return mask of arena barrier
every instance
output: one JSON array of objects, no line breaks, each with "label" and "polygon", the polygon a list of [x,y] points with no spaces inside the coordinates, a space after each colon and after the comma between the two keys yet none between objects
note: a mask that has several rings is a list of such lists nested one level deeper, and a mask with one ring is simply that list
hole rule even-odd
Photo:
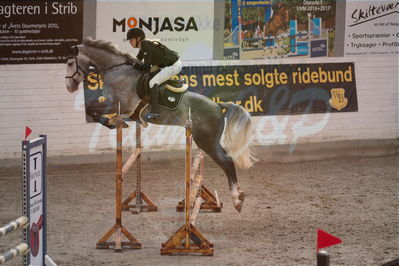
[{"label": "arena barrier", "polygon": [[[0,254],[0,264],[4,263],[15,257],[19,255],[25,255],[29,252],[29,248],[27,244],[26,243],[22,243],[4,253]],[[29,222],[28,218],[25,216],[21,216],[21,217],[11,222],[0,228],[0,236],[3,236],[16,230],[20,228],[25,228],[28,226]]]},{"label": "arena barrier", "polygon": [[[196,154],[193,163],[191,159],[192,142],[191,125],[191,116],[186,122],[186,132],[185,177],[185,198],[184,202],[185,208],[185,224],[173,235],[166,242],[162,244],[161,251],[161,255],[170,254],[199,254],[211,256],[213,255],[213,244],[208,241],[199,231],[195,226],[199,211],[204,200],[201,196],[203,189],[203,165],[204,155],[202,151],[200,151]],[[218,209],[220,212],[221,205],[217,197],[215,197],[215,201],[219,204]]]},{"label": "arena barrier", "polygon": [[22,193],[23,198],[22,201],[23,216],[22,216],[0,228],[0,237],[15,231],[20,228],[23,229],[23,236],[22,243],[4,253],[0,254],[0,264],[4,263],[20,255],[24,256],[22,265],[38,265],[57,266],[47,254],[47,220],[46,209],[47,205],[46,170],[47,160],[46,156],[47,152],[47,139],[45,135],[40,135],[40,137],[30,141],[22,141],[22,159],[23,173],[22,182],[23,186]]},{"label": "arena barrier", "polygon": [[[224,204],[220,202],[217,191],[215,189],[215,194],[212,194],[208,188],[203,184],[202,184],[199,192],[199,196],[201,197],[203,201],[201,205],[200,206],[200,211],[221,212],[223,205]],[[176,207],[176,211],[181,212],[185,211],[185,200],[183,199],[184,200],[180,201]],[[200,164],[202,168],[203,166],[203,156]]]},{"label": "arena barrier", "polygon": [[[141,190],[141,129],[140,125],[136,123],[136,149],[129,158],[126,163],[122,166],[122,130],[124,122],[120,115],[115,116],[117,133],[116,138],[117,147],[116,150],[116,178],[115,182],[116,186],[115,207],[115,223],[96,244],[96,249],[115,249],[115,252],[121,252],[123,248],[134,249],[141,249],[141,243],[136,239],[134,237],[122,224],[122,210],[128,210],[133,209],[131,213],[139,213],[142,211],[157,211],[157,207]],[[137,168],[136,191],[133,193],[122,203],[122,188],[123,178],[131,167],[135,161],[137,164]],[[135,197],[136,199],[136,205],[128,205]],[[115,235],[115,241],[107,241],[114,233]],[[130,241],[122,241],[122,235],[123,235]],[[143,199],[147,204],[148,205],[143,204]]]},{"label": "arena barrier", "polygon": [[[193,202],[197,196],[202,200],[199,209],[201,211],[217,212],[221,212],[223,205],[220,201],[216,189],[214,194],[203,184],[201,184],[196,194],[192,194],[190,198],[191,202]],[[204,155],[202,151],[198,151],[193,162],[192,167],[192,171],[196,171],[198,167],[199,174],[202,178],[205,175],[203,174],[204,168]],[[185,211],[185,198],[178,203],[176,207],[176,211],[181,212]],[[190,179],[192,184],[196,184],[194,178],[196,177],[195,173],[190,173]],[[195,188],[192,193],[196,191]]]},{"label": "arena barrier", "polygon": [[[141,161],[141,127],[139,123],[136,123],[136,148],[135,150],[123,166],[122,171],[122,178],[125,176],[135,161],[136,163],[136,189],[127,199],[123,201],[122,206],[122,210],[131,210],[133,214],[137,214],[143,212],[157,211],[158,209],[154,202],[143,192],[141,186],[142,182]],[[134,199],[136,199],[136,204],[128,204]],[[143,201],[146,203],[144,205]]]},{"label": "arena barrier", "polygon": [[29,252],[29,248],[27,244],[26,243],[22,243],[4,253],[0,254],[0,264],[2,264],[20,255],[26,256],[25,255]]}]

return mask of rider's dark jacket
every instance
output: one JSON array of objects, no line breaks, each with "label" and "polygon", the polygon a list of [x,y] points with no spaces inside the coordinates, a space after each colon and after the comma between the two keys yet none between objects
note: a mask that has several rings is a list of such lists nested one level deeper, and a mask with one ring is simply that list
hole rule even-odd
[{"label": "rider's dark jacket", "polygon": [[156,65],[162,68],[168,66],[173,65],[179,58],[178,54],[157,41],[145,40],[141,40],[141,47],[137,56],[140,61],[144,59],[144,64],[149,65]]}]

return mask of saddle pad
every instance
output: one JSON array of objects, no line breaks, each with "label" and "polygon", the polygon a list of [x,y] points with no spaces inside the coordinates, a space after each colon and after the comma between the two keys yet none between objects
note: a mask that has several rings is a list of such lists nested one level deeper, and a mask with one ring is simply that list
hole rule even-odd
[{"label": "saddle pad", "polygon": [[143,100],[148,93],[148,82],[151,77],[149,74],[145,73],[146,74],[141,75],[137,83],[136,88],[136,92],[139,97],[139,98]]},{"label": "saddle pad", "polygon": [[162,107],[172,111],[177,109],[179,106],[181,102],[182,97],[184,93],[177,93],[164,89],[163,92],[160,97],[158,104],[159,105]]}]

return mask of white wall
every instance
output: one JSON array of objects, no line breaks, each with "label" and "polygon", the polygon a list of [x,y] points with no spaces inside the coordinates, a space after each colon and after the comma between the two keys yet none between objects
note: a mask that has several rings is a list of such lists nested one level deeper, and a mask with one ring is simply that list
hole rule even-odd
[{"label": "white wall", "polygon": [[[48,152],[50,156],[65,155],[92,154],[114,152],[115,142],[115,130],[110,130],[98,124],[85,124],[83,92],[81,88],[77,94],[70,94],[64,86],[65,65],[59,64],[47,65],[0,65],[0,159],[21,158],[21,144],[27,124],[33,131],[32,136],[35,137],[40,134],[48,134]],[[308,142],[319,142],[364,139],[393,139],[399,137],[398,111],[398,57],[359,57],[345,58],[271,60],[257,60],[252,63],[259,64],[320,63],[327,62],[355,62],[358,104],[359,112],[283,116],[255,117],[255,141],[257,145],[294,144]],[[170,149],[183,148],[184,132],[182,128],[174,127],[151,126],[143,132],[143,145],[149,149]],[[134,145],[135,123],[130,129],[124,130],[124,146]],[[291,145],[291,149],[295,150],[295,145]]]}]

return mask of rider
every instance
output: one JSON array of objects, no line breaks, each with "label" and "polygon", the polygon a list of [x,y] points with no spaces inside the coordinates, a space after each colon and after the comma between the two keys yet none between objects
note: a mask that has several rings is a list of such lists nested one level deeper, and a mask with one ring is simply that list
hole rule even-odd
[{"label": "rider", "polygon": [[144,65],[138,64],[134,64],[134,67],[141,70],[149,71],[152,66],[157,66],[162,69],[149,81],[150,92],[149,93],[151,100],[151,107],[150,111],[147,115],[147,119],[157,119],[161,116],[156,112],[158,103],[159,93],[159,85],[161,84],[180,72],[182,68],[182,63],[177,53],[169,49],[158,41],[146,39],[144,31],[139,28],[132,28],[127,33],[127,39],[132,47],[140,49],[137,58],[140,61],[144,59]]}]

